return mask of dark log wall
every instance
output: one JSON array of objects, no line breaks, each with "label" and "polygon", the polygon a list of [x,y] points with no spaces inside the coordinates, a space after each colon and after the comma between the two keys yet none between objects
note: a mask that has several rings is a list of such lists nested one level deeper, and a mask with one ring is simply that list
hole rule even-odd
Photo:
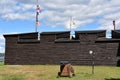
[{"label": "dark log wall", "polygon": [[120,44],[119,42],[118,51],[117,56],[119,56],[120,58]]},{"label": "dark log wall", "polygon": [[6,37],[6,42],[5,55],[5,63],[7,63],[11,64],[15,63],[16,59],[17,52],[16,54],[17,50],[17,41],[18,39],[16,35],[15,35],[11,37],[7,36],[9,37]]},{"label": "dark log wall", "polygon": [[[98,42],[98,47],[100,47],[95,49],[97,50],[96,53],[97,51],[96,57],[97,55],[96,59],[98,62],[99,60],[101,64],[106,65],[116,65],[117,63],[117,53],[118,47],[118,43],[101,43],[103,44],[99,43]],[[97,64],[97,63],[96,62],[96,64]]]},{"label": "dark log wall", "polygon": [[115,38],[120,39],[120,30],[112,30],[112,38]]},{"label": "dark log wall", "polygon": [[18,64],[22,65],[27,64],[59,64],[61,60],[62,61],[68,61],[73,64],[78,65],[91,65],[91,57],[93,57],[89,54],[89,50],[93,50],[95,54],[95,65],[115,65],[113,66],[119,65],[120,61],[119,60],[119,55],[120,47],[119,40],[116,41],[112,40],[112,42],[108,40],[102,40],[96,41],[97,39],[105,37],[106,31],[102,30],[94,31],[76,31],[75,34],[77,38],[75,40],[71,40],[69,39],[70,35],[70,32],[44,32],[40,34],[40,40],[37,40],[38,36],[38,33],[32,33],[20,34],[8,35],[4,35],[4,36],[6,40],[6,44],[5,59],[5,64]]}]

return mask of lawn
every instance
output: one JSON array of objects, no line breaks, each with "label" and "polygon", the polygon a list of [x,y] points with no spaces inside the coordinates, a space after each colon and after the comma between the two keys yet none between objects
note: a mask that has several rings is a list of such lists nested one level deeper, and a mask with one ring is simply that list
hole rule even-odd
[{"label": "lawn", "polygon": [[57,74],[59,70],[59,65],[2,65],[5,63],[0,62],[0,80],[93,80],[93,77],[95,79],[94,80],[120,80],[120,67],[106,66],[95,66],[95,72],[94,77],[92,75],[91,72],[91,66],[73,66],[73,67],[75,71],[76,76],[72,77],[73,78],[65,77],[56,78],[57,76]]}]

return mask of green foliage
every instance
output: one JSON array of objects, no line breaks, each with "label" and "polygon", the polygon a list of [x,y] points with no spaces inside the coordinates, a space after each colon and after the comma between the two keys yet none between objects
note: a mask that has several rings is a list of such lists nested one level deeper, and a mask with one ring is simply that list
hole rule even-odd
[{"label": "green foliage", "polygon": [[0,53],[0,57],[4,57],[6,55],[4,53]]}]

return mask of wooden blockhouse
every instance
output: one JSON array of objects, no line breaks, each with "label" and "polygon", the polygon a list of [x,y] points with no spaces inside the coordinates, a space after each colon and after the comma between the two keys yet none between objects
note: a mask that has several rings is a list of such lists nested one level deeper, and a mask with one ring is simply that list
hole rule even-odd
[{"label": "wooden blockhouse", "polygon": [[[70,38],[70,31],[52,32],[44,32],[40,33],[40,37],[38,32],[25,33],[19,34],[8,34],[4,35],[6,41],[5,54],[5,64],[10,65],[25,65],[44,64],[59,64],[60,61],[69,61],[71,64],[76,65],[91,65],[91,56],[89,53],[90,50],[93,50],[95,54],[95,65],[103,65],[120,66],[120,30],[113,30],[111,34],[113,36],[110,39],[106,38],[106,30],[94,30],[90,31],[75,31],[75,37],[71,39]],[[38,39],[39,38],[41,39]]]}]

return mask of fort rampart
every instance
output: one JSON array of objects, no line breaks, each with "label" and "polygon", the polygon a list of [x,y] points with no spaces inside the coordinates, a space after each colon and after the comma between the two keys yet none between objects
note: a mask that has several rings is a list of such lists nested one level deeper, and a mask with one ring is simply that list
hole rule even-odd
[{"label": "fort rampart", "polygon": [[73,64],[76,65],[91,65],[91,56],[89,53],[90,50],[93,50],[95,54],[95,65],[103,65],[120,66],[120,31],[118,30],[112,31],[112,38],[108,39],[107,37],[106,39],[106,30],[94,30],[90,31],[75,31],[75,38],[74,36],[71,40],[70,37],[70,31],[52,32],[44,32],[40,33],[40,37],[40,41],[38,38],[39,38],[38,34],[39,34],[38,32],[27,33],[17,34],[10,34],[4,35],[5,39],[6,39],[5,56],[5,64],[16,65],[20,65],[47,64],[59,64],[60,61],[68,61]]}]

